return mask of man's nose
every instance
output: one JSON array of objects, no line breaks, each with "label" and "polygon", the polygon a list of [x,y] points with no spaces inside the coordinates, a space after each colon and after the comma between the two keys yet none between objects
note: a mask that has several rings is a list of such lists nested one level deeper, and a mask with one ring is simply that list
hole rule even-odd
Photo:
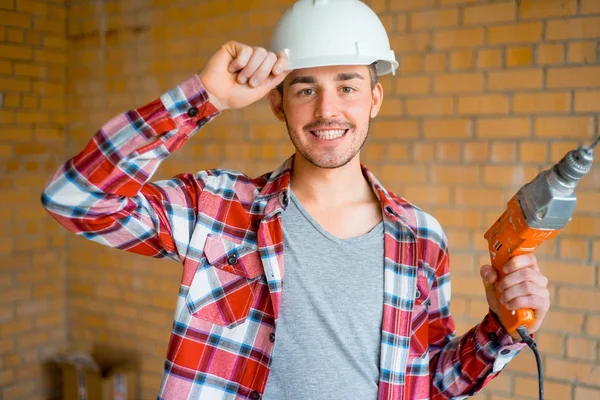
[{"label": "man's nose", "polygon": [[338,97],[333,93],[326,91],[322,91],[318,96],[316,104],[315,113],[315,117],[323,120],[327,120],[338,116],[340,108],[339,101]]}]

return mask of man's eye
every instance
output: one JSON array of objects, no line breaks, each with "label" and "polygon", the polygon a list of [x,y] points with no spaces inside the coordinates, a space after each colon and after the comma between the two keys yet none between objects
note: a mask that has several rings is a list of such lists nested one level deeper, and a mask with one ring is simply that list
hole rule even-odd
[{"label": "man's eye", "polygon": [[313,94],[314,94],[314,89],[307,88],[300,91],[300,95],[305,96],[309,96]]},{"label": "man's eye", "polygon": [[347,94],[350,93],[351,93],[355,90],[351,87],[343,87],[342,90],[342,92]]}]

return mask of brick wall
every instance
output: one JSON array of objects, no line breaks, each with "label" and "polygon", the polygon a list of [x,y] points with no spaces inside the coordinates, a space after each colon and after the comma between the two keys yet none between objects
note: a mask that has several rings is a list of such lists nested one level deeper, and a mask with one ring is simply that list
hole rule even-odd
[{"label": "brick wall", "polygon": [[[36,361],[62,346],[68,329],[70,348],[93,351],[112,349],[138,354],[142,373],[140,381],[141,398],[154,398],[159,383],[181,271],[176,263],[148,259],[111,250],[68,234],[66,267],[64,237],[49,218],[41,214],[36,202],[41,181],[68,155],[80,150],[99,126],[115,114],[148,101],[202,68],[208,56],[230,38],[254,45],[266,45],[275,20],[292,0],[144,0],[110,1],[73,0],[68,2],[65,34],[63,2],[0,0],[0,12],[18,13],[0,23],[0,92],[4,93],[1,115],[2,203],[3,239],[0,252],[10,268],[0,270],[0,301],[9,306],[0,310],[0,391],[7,398],[34,398],[24,392],[26,378],[35,381],[40,374],[29,375],[26,368],[37,369]],[[489,260],[483,235],[518,188],[579,144],[590,141],[599,132],[600,90],[600,0],[491,1],[461,0],[370,0],[372,6],[383,19],[400,62],[398,74],[382,78],[386,96],[381,114],[375,121],[362,159],[389,187],[434,214],[446,228],[451,248],[453,283],[453,312],[461,333],[479,321],[487,309],[477,268]],[[536,253],[551,282],[552,309],[537,339],[543,354],[547,399],[585,400],[600,397],[600,210],[600,163],[593,170],[579,185],[577,214],[557,239],[543,244]],[[255,176],[280,164],[293,150],[283,126],[276,121],[264,100],[243,110],[224,113],[163,164],[155,179],[166,178],[180,172],[216,167],[236,168]],[[532,352],[524,351],[477,399],[536,399],[535,364]],[[68,323],[64,321],[64,285],[68,291]],[[65,63],[65,36],[69,55]]]},{"label": "brick wall", "polygon": [[46,362],[58,352],[66,348],[67,337],[65,268],[66,248],[64,232],[49,220],[39,201],[40,192],[48,176],[64,156],[63,149],[64,141],[66,74],[66,6],[64,0],[37,2],[24,0],[0,0],[0,205],[0,223],[2,238],[0,244],[0,399],[48,399],[57,394],[55,371]]}]

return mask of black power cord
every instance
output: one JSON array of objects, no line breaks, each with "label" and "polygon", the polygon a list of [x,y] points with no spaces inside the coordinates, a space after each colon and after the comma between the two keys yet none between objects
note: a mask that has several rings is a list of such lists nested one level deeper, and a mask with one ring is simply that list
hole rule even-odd
[{"label": "black power cord", "polygon": [[544,398],[543,378],[542,367],[540,356],[537,347],[537,345],[529,333],[526,327],[522,326],[517,328],[517,331],[523,340],[532,350],[535,356],[536,360],[538,373],[539,395],[539,400],[543,400]]}]

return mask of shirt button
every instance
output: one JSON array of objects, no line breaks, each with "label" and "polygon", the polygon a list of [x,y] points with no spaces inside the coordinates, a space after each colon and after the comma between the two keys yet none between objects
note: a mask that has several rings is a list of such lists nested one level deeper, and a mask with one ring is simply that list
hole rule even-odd
[{"label": "shirt button", "polygon": [[197,121],[197,126],[200,128],[206,124],[207,120],[206,118],[201,118],[201,119]]},{"label": "shirt button", "polygon": [[198,108],[194,107],[193,107],[188,110],[187,115],[190,117],[195,117],[199,112]]},{"label": "shirt button", "polygon": [[494,345],[498,345],[499,343],[498,337],[496,333],[493,332],[489,334],[489,338],[492,342]]},{"label": "shirt button", "polygon": [[237,255],[233,254],[229,256],[228,256],[227,260],[228,264],[233,265],[235,265],[238,261]]},{"label": "shirt button", "polygon": [[276,336],[274,332],[272,332],[271,334],[270,332],[269,339],[271,342],[275,342],[275,340]]},{"label": "shirt button", "polygon": [[289,199],[286,193],[284,191],[282,194],[282,204],[284,208],[288,208],[287,207],[289,203]]},{"label": "shirt button", "polygon": [[506,355],[510,353],[510,350],[506,349],[502,350],[500,354],[502,355]]},{"label": "shirt button", "polygon": [[253,391],[250,396],[252,398],[250,399],[258,400],[262,398],[260,397],[262,397],[260,393],[256,391]]},{"label": "shirt button", "polygon": [[420,290],[417,289],[415,294],[415,298],[418,299],[420,299],[421,298],[421,294]]}]

